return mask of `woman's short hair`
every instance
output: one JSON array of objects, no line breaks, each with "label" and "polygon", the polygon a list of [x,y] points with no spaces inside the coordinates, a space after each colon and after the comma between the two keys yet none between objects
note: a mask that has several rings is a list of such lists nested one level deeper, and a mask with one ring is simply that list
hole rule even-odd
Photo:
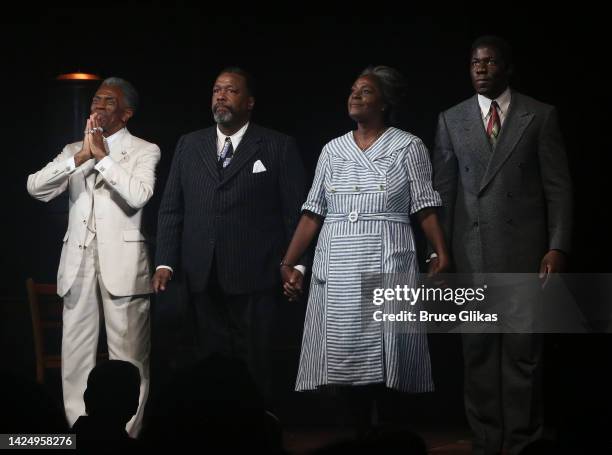
[{"label": "woman's short hair", "polygon": [[406,80],[402,74],[394,68],[382,65],[370,66],[363,70],[359,77],[370,76],[376,80],[382,92],[383,101],[386,105],[385,112],[385,121],[389,123],[394,123],[398,108],[400,107],[406,94],[407,88]]}]

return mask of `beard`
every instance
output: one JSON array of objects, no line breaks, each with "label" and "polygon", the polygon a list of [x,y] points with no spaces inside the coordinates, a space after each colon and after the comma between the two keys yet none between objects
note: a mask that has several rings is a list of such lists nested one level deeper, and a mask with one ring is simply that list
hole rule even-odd
[{"label": "beard", "polygon": [[219,111],[217,106],[216,105],[213,109],[213,115],[214,119],[217,124],[225,124],[231,122],[234,118],[234,114],[228,107],[224,107],[224,110],[220,111]]}]

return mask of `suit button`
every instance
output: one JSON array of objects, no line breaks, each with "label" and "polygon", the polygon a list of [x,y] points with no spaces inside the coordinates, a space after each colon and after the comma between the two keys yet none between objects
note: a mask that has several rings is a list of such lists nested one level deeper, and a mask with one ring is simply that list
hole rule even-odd
[{"label": "suit button", "polygon": [[125,150],[121,152],[122,155],[126,155],[127,152]]},{"label": "suit button", "polygon": [[109,182],[113,185],[116,185],[117,182],[113,180],[112,180]]},{"label": "suit button", "polygon": [[474,221],[476,222],[473,222],[473,226],[476,227],[480,226],[479,225],[478,221]]},{"label": "suit button", "polygon": [[82,247],[84,246],[79,244],[78,247],[80,249],[84,248]]},{"label": "suit button", "polygon": [[353,223],[357,221],[358,217],[358,213],[357,211],[353,211],[349,213],[348,220]]},{"label": "suit button", "polygon": [[101,171],[99,172],[104,172],[105,170],[106,169],[102,166],[102,168],[101,166],[99,170]]},{"label": "suit button", "polygon": [[469,167],[467,166],[465,166],[465,171],[468,172],[469,172]]},{"label": "suit button", "polygon": [[83,220],[83,224],[87,224],[87,221],[85,220]]},{"label": "suit button", "polygon": [[507,195],[508,198],[512,198],[513,197],[513,193],[512,192],[508,192]]},{"label": "suit button", "polygon": [[509,224],[513,224],[513,219],[510,218],[506,220],[506,223]]},{"label": "suit button", "polygon": [[354,186],[354,191],[359,191],[359,187],[358,186]]},{"label": "suit button", "polygon": [[379,188],[380,190],[384,190],[384,185],[380,185]]},{"label": "suit button", "polygon": [[331,192],[335,193],[336,191],[336,189],[332,187],[331,190]]}]

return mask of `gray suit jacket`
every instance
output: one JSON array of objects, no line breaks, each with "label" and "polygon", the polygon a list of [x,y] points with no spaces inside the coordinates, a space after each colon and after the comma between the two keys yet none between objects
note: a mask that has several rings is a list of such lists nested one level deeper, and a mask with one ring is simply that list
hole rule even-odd
[{"label": "gray suit jacket", "polygon": [[485,272],[537,272],[543,255],[550,249],[569,251],[572,226],[572,191],[566,156],[558,124],[555,108],[513,91],[508,114],[503,125],[494,152],[488,142],[477,97],[472,97],[440,114],[433,154],[434,186],[443,199],[441,218],[452,253],[456,271],[462,273]]}]

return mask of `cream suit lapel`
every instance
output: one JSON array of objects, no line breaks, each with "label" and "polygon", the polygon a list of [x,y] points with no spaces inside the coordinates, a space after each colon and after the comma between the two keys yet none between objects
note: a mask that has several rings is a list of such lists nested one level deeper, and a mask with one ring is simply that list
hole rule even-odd
[{"label": "cream suit lapel", "polygon": [[[126,165],[133,157],[133,153],[134,149],[132,136],[127,129],[126,129],[122,136],[117,139],[117,144],[113,143],[112,146],[107,145],[110,151],[109,156],[115,163],[115,165]],[[98,178],[95,185],[97,189],[105,182],[102,178]],[[97,171],[95,171],[96,175]]]},{"label": "cream suit lapel", "polygon": [[132,137],[130,133],[126,130],[123,135],[119,140],[120,142],[115,145],[114,143],[111,149],[110,156],[115,162],[120,163],[128,162],[130,159],[130,155],[133,151]]}]

